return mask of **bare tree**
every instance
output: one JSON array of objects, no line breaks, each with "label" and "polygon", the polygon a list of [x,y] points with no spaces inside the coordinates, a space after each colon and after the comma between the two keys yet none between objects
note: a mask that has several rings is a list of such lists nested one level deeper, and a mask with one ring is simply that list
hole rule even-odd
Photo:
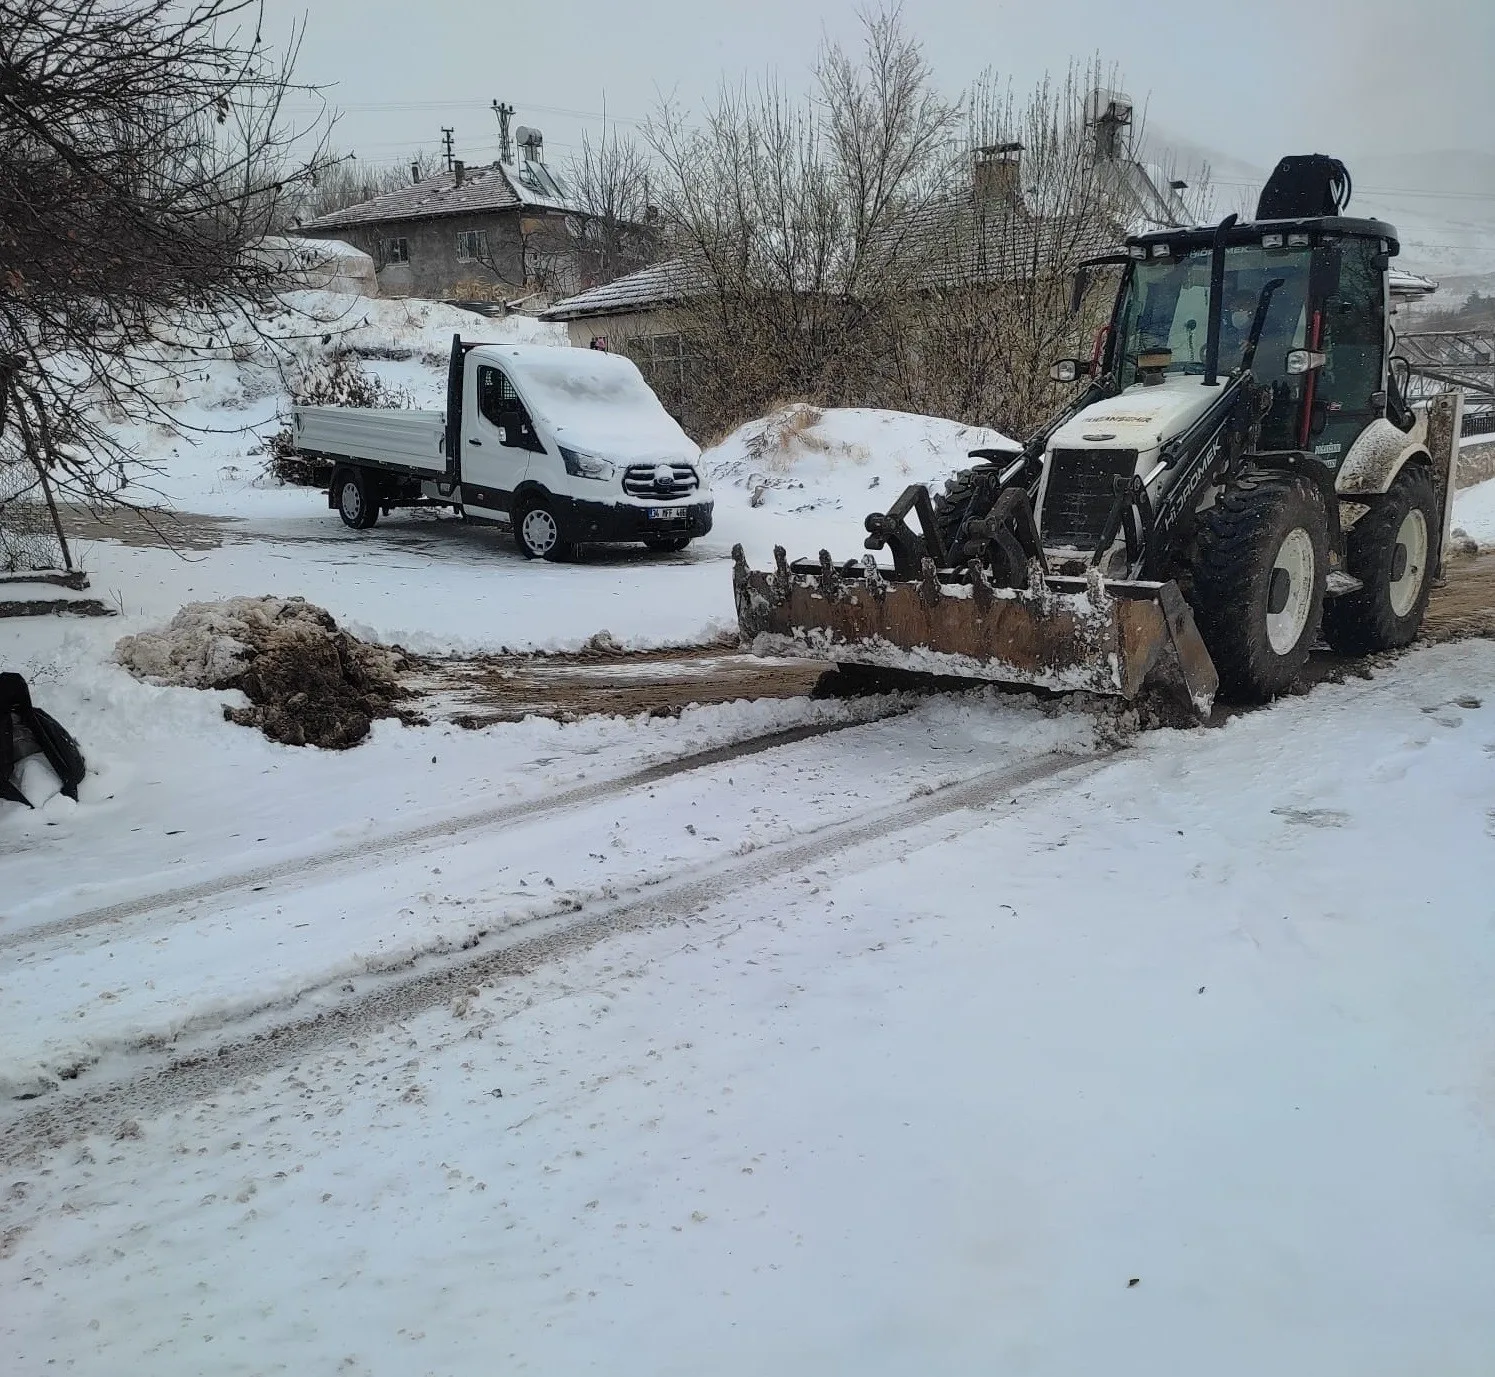
[{"label": "bare tree", "polygon": [[234,322],[250,319],[279,285],[279,266],[255,248],[322,161],[317,141],[281,118],[299,35],[277,56],[263,40],[259,5],[248,0],[0,0],[0,352],[16,362],[4,372],[11,423],[0,435],[0,445],[23,448],[64,496],[92,504],[109,502],[138,470],[135,454],[116,438],[115,424],[132,419],[174,423],[156,399],[165,340],[223,342]]},{"label": "bare tree", "polygon": [[565,171],[564,184],[582,223],[578,251],[581,285],[586,287],[608,283],[653,261],[657,247],[657,210],[651,199],[651,169],[648,151],[634,139],[605,131],[596,145],[584,134],[581,149]]},{"label": "bare tree", "polygon": [[723,90],[698,126],[669,104],[657,111],[645,130],[660,164],[660,206],[695,287],[684,299],[679,313],[699,397],[697,426],[729,424],[788,396],[838,403],[877,398],[876,333],[862,327],[895,288],[903,224],[942,186],[958,109],[939,95],[920,46],[903,28],[897,9],[864,16],[861,50],[854,54],[828,43],[819,54],[814,100],[798,103],[776,81]]},{"label": "bare tree", "polygon": [[731,425],[787,396],[830,405],[879,405],[929,412],[1023,433],[1060,400],[1048,372],[1055,357],[1091,347],[1114,279],[1092,274],[1072,310],[1076,269],[1086,258],[1118,245],[1128,232],[1189,214],[1169,173],[1137,162],[1129,108],[1109,97],[1119,83],[1115,71],[1094,58],[1020,95],[988,73],[956,104],[942,99],[920,50],[895,9],[864,17],[864,43],[857,54],[829,45],[819,56],[813,100],[794,103],[775,84],[725,91],[698,126],[666,107],[648,127],[663,174],[661,199],[695,289],[679,312],[691,360],[701,430]]},{"label": "bare tree", "polygon": [[1053,359],[1090,344],[1115,277],[1094,276],[1074,311],[1075,271],[1084,260],[1119,244],[1135,221],[1149,180],[1089,108],[1094,93],[1115,89],[1116,73],[1096,60],[1071,66],[1061,81],[1046,77],[1021,97],[989,72],[976,82],[966,100],[965,169],[960,189],[923,218],[929,250],[909,282],[912,289],[888,320],[891,357],[896,361],[896,404],[1025,433],[1051,412],[1061,397],[1048,376]]}]

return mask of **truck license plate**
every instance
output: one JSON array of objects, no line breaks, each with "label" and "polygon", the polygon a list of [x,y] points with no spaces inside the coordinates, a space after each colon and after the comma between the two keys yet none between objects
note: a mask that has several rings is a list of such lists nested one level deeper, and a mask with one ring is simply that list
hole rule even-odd
[{"label": "truck license plate", "polygon": [[684,520],[686,515],[685,509],[678,507],[654,507],[647,510],[647,519],[654,521],[671,522]]}]

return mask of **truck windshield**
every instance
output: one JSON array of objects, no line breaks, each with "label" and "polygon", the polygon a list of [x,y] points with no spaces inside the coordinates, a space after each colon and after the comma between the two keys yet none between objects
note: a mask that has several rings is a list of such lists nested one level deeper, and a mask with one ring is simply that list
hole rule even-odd
[{"label": "truck windshield", "polygon": [[[1118,325],[1120,338],[1119,381],[1123,389],[1138,381],[1139,365],[1171,375],[1204,373],[1209,314],[1211,252],[1206,246],[1178,258],[1135,262],[1128,279]],[[1258,245],[1240,245],[1226,248],[1223,298],[1215,307],[1221,317],[1219,369],[1226,376],[1240,366],[1262,290],[1274,280],[1282,283],[1273,292],[1253,363],[1253,373],[1264,383],[1285,379],[1285,355],[1291,349],[1305,347],[1310,248],[1265,249]]]}]

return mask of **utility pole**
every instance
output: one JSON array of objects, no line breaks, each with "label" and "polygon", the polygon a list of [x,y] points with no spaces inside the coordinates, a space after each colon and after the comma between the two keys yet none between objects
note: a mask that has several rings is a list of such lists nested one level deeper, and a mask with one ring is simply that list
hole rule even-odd
[{"label": "utility pole", "polygon": [[454,148],[453,143],[454,127],[442,127],[445,166],[447,171],[452,171],[454,167]]},{"label": "utility pole", "polygon": [[515,112],[513,105],[502,103],[495,99],[492,103],[492,107],[499,124],[500,137],[499,142],[500,162],[507,164],[514,160],[510,138],[510,120]]}]

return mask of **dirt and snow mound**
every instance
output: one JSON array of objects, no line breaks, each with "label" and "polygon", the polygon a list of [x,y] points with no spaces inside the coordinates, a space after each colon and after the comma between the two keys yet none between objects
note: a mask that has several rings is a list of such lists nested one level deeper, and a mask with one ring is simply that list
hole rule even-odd
[{"label": "dirt and snow mound", "polygon": [[873,506],[887,506],[909,482],[926,481],[941,486],[945,478],[969,464],[968,452],[978,448],[1017,448],[1014,442],[993,429],[967,426],[947,419],[865,408],[823,409],[795,402],[741,427],[703,455],[718,489],[746,488],[750,505],[799,512],[846,508],[862,515]]},{"label": "dirt and snow mound", "polygon": [[264,596],[185,605],[164,629],[126,636],[116,646],[116,657],[133,675],[156,684],[243,692],[250,701],[249,707],[224,707],[227,720],[259,728],[274,742],[339,749],[355,746],[367,736],[374,718],[399,715],[393,704],[407,695],[396,678],[405,661],[398,653],[363,642],[341,630],[329,612],[300,598]]}]

